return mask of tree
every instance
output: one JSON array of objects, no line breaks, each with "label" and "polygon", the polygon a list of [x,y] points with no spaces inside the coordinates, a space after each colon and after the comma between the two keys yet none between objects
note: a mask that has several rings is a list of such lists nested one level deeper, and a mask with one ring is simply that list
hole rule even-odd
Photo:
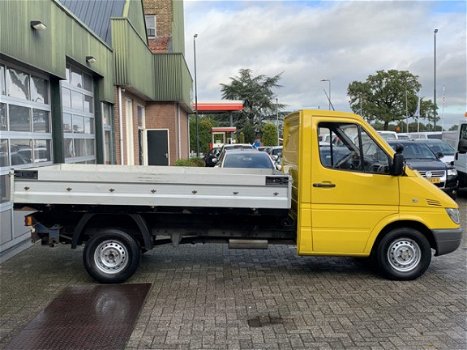
[{"label": "tree", "polygon": [[266,123],[263,125],[262,134],[262,144],[265,146],[276,146],[277,144],[277,129],[275,125],[271,123]]},{"label": "tree", "polygon": [[[211,136],[211,131],[213,124],[209,117],[198,116],[199,143],[199,150],[201,153],[205,153],[209,151],[209,145],[212,141]],[[196,122],[195,117],[190,117],[190,150],[196,152],[197,145],[196,138]]]},{"label": "tree", "polygon": [[[238,130],[242,130],[245,125],[249,122],[254,125],[257,132],[260,131],[263,117],[275,113],[276,109],[281,109],[285,105],[276,104],[275,98],[274,89],[281,87],[278,83],[281,77],[282,72],[272,77],[263,75],[253,76],[251,69],[240,69],[238,77],[230,77],[231,84],[221,84],[222,99],[241,100],[245,101],[245,108],[239,115],[235,124]],[[246,132],[245,139],[248,139]]]},{"label": "tree", "polygon": [[387,130],[390,122],[397,122],[406,118],[408,111],[408,116],[413,116],[417,108],[418,100],[417,93],[420,91],[421,85],[418,81],[418,77],[407,71],[389,70],[387,71],[377,71],[375,75],[370,75],[365,82],[353,81],[348,87],[348,94],[350,98],[350,105],[353,112],[359,113],[370,121],[379,121],[383,122],[383,129]]}]

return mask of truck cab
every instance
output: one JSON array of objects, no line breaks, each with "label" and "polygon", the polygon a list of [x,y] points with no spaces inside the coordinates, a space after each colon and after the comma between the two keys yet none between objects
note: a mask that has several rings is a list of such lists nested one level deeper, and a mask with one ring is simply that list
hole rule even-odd
[{"label": "truck cab", "polygon": [[[422,274],[430,264],[432,248],[438,256],[453,251],[460,245],[461,231],[459,224],[458,206],[451,198],[407,166],[397,168],[401,155],[401,150],[395,152],[370,125],[357,115],[349,113],[317,110],[303,110],[286,117],[284,126],[283,171],[293,177],[292,209],[297,221],[297,247],[299,255],[337,255],[372,257],[382,273],[391,278],[412,279]],[[339,139],[339,148],[334,151],[333,144],[319,143],[319,136],[326,135],[331,139]],[[322,156],[321,147],[332,148],[326,150],[326,160]]]}]

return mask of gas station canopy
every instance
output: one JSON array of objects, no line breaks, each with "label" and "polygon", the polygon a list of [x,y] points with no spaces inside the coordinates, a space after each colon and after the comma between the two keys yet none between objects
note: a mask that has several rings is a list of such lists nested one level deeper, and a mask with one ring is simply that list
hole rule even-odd
[{"label": "gas station canopy", "polygon": [[198,102],[197,105],[193,104],[193,109],[195,112],[197,108],[198,113],[208,114],[213,113],[234,112],[243,110],[244,106],[244,101],[236,100],[221,100],[223,101],[202,102]]}]

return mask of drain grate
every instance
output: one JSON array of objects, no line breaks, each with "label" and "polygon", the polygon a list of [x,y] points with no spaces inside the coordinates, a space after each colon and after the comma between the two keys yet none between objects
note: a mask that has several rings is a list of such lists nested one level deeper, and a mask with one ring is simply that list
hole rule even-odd
[{"label": "drain grate", "polygon": [[43,350],[68,349],[107,349],[112,350],[123,349],[133,330],[135,323],[151,284],[122,284],[120,285],[101,285],[68,287],[31,321],[26,326],[9,344],[6,348],[13,350],[26,349],[30,350],[39,349]]}]

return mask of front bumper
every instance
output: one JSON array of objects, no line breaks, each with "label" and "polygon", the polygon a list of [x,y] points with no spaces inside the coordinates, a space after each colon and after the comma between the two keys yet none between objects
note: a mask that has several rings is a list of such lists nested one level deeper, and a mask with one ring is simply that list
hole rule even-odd
[{"label": "front bumper", "polygon": [[459,246],[461,242],[463,229],[459,228],[460,229],[454,229],[432,230],[433,234],[436,244],[436,252],[435,256],[438,256],[442,255],[447,254],[456,250]]}]

